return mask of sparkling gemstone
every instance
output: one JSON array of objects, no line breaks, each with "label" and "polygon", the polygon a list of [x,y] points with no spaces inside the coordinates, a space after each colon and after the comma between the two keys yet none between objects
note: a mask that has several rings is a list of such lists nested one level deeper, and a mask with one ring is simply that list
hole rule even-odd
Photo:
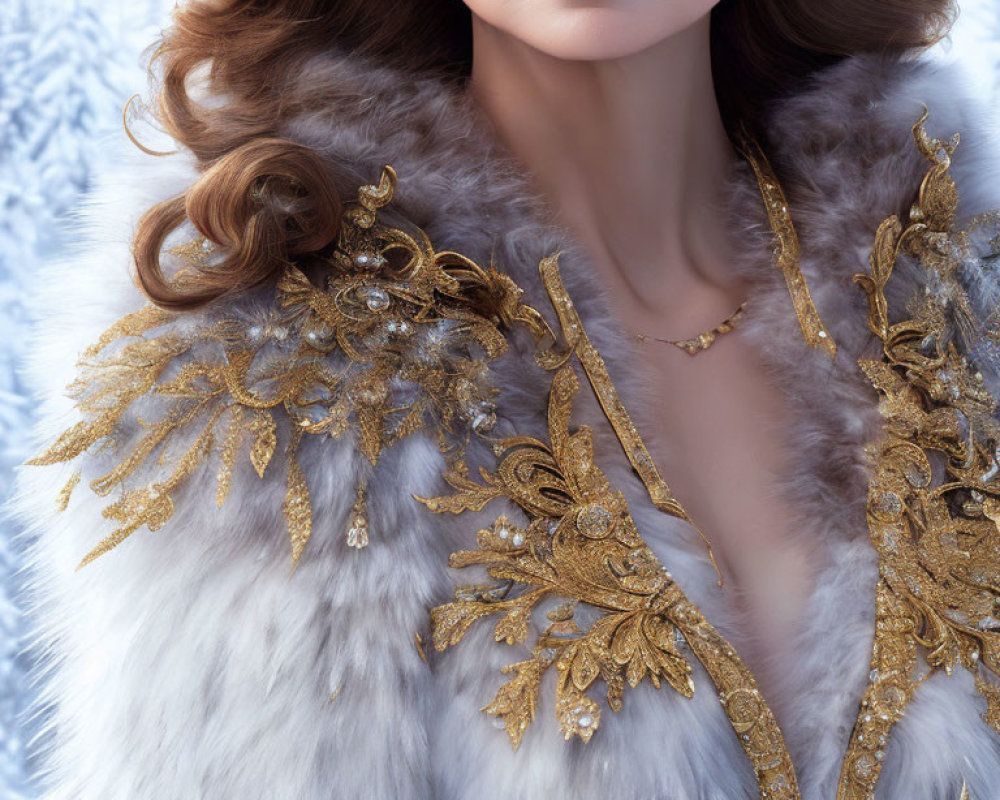
[{"label": "sparkling gemstone", "polygon": [[856,777],[863,780],[869,778],[873,774],[875,763],[872,757],[868,754],[864,753],[855,760],[853,766],[853,771]]},{"label": "sparkling gemstone", "polygon": [[873,493],[871,505],[871,510],[876,517],[889,520],[898,518],[902,512],[903,508],[902,500],[897,493],[890,491],[877,491]]},{"label": "sparkling gemstone", "polygon": [[883,702],[891,708],[901,708],[905,703],[906,698],[904,692],[897,687],[893,686],[889,686],[884,688],[881,694]]},{"label": "sparkling gemstone", "polygon": [[519,532],[515,532],[511,539],[513,545],[517,547],[521,546],[524,542],[524,537],[522,533],[518,531]]},{"label": "sparkling gemstone", "polygon": [[577,723],[580,727],[584,728],[588,728],[592,725],[593,721],[592,717],[588,714],[584,714],[578,718]]},{"label": "sparkling gemstone", "polygon": [[484,433],[490,431],[495,427],[497,420],[495,409],[491,403],[483,402],[472,407],[470,415],[472,419],[471,424],[472,429],[477,433]]},{"label": "sparkling gemstone", "polygon": [[404,337],[410,335],[413,329],[411,324],[408,321],[399,319],[391,319],[386,324],[386,330],[391,336]]},{"label": "sparkling gemstone", "polygon": [[925,465],[911,461],[907,461],[903,468],[904,475],[907,481],[914,487],[924,487],[930,482],[931,476],[929,471]]},{"label": "sparkling gemstone", "polygon": [[367,546],[369,540],[367,522],[366,518],[362,516],[355,517],[347,534],[347,545],[357,549],[361,549]]},{"label": "sparkling gemstone", "polygon": [[498,529],[497,534],[499,538],[505,540],[509,537],[510,533],[509,528],[502,526]]},{"label": "sparkling gemstone", "polygon": [[577,524],[581,533],[590,538],[599,538],[604,536],[609,532],[613,519],[611,512],[600,504],[592,503],[581,508],[577,516]]},{"label": "sparkling gemstone", "polygon": [[373,384],[365,384],[355,387],[350,390],[350,394],[351,398],[355,403],[367,405],[378,405],[385,401],[388,396],[388,387],[383,383],[375,383]]},{"label": "sparkling gemstone", "polygon": [[362,296],[369,310],[376,312],[384,311],[390,306],[390,299],[388,293],[382,288],[378,286],[372,287],[366,287],[362,292]]},{"label": "sparkling gemstone", "polygon": [[355,254],[354,261],[357,266],[363,269],[377,269],[384,262],[384,258],[380,255],[373,254],[368,252]]}]

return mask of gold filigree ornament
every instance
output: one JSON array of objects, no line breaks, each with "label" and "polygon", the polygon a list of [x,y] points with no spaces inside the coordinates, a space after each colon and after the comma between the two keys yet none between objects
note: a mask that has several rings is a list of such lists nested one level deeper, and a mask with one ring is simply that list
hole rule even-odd
[{"label": "gold filigree ornament", "polygon": [[[882,359],[859,359],[859,365],[878,393],[884,433],[866,448],[873,470],[866,507],[870,538],[879,555],[879,577],[876,589],[876,623],[869,680],[842,767],[837,800],[872,799],[890,734],[922,681],[935,672],[963,667],[973,673],[987,704],[986,721],[1000,734],[1000,588],[1000,434],[995,401],[986,389],[983,377],[959,347],[989,340],[985,322],[977,320],[962,280],[962,265],[982,264],[970,250],[970,242],[1000,230],[1000,216],[995,211],[975,217],[961,230],[953,230],[958,201],[956,186],[948,172],[951,156],[960,141],[957,134],[947,143],[929,137],[923,126],[927,109],[913,128],[918,147],[930,164],[905,225],[894,215],[880,225],[870,260],[870,274],[855,275],[869,299],[869,325],[882,344]],[[925,292],[910,299],[907,318],[893,323],[884,291],[898,259],[905,256],[918,262],[926,273]]]},{"label": "gold filigree ornament", "polygon": [[[80,567],[114,547],[145,524],[153,532],[164,526],[174,513],[173,493],[207,462],[217,463],[217,505],[224,505],[240,458],[247,458],[260,479],[283,459],[287,489],[283,506],[295,566],[311,534],[311,496],[297,455],[304,433],[337,438],[352,432],[373,468],[384,449],[430,424],[450,459],[460,459],[469,436],[487,434],[497,421],[487,364],[507,349],[503,328],[514,324],[539,325],[535,312],[520,302],[520,291],[509,278],[451,251],[435,252],[422,230],[412,234],[376,222],[377,211],[391,201],[396,180],[394,169],[386,165],[378,184],[361,186],[357,203],[347,205],[339,238],[324,268],[328,273],[319,289],[301,269],[289,264],[274,289],[273,302],[210,306],[192,326],[188,314],[167,311],[150,304],[122,318],[81,354],[78,376],[68,388],[83,418],[28,464],[41,465],[72,461],[88,450],[114,454],[114,468],[88,483],[99,496],[118,495],[102,512],[119,526],[84,557]],[[361,481],[348,523],[347,544],[360,550],[369,542],[365,479]],[[170,250],[184,265],[177,276],[210,262],[214,246],[201,236]],[[76,471],[57,499],[64,509],[80,474]],[[141,431],[129,452],[120,452],[124,431]],[[278,448],[282,427],[286,429],[284,450]]]},{"label": "gold filigree ornament", "polygon": [[595,461],[590,428],[570,429],[573,400],[580,383],[569,361],[577,357],[622,446],[658,509],[682,519],[689,519],[659,474],[608,375],[606,366],[587,335],[560,278],[557,253],[542,260],[538,268],[562,326],[564,345],[539,352],[535,359],[554,374],[548,405],[549,442],[521,435],[500,439],[495,446],[499,460],[495,470],[481,469],[478,481],[462,463],[444,476],[456,493],[446,496],[418,499],[439,514],[479,510],[495,499],[513,501],[528,521],[519,525],[503,514],[478,534],[478,549],[452,553],[451,567],[483,566],[493,584],[459,586],[454,600],[431,609],[432,642],[438,652],[458,644],[476,620],[495,615],[494,640],[516,646],[528,640],[532,615],[545,600],[558,603],[547,615],[549,623],[533,644],[530,658],[508,665],[502,671],[513,676],[482,710],[501,719],[515,750],[533,719],[543,677],[553,666],[557,672],[555,711],[564,737],[590,741],[601,721],[601,708],[588,694],[600,680],[610,709],[622,709],[625,683],[634,688],[646,678],[658,689],[664,682],[688,698],[696,690],[687,651],[700,661],[717,689],[723,707],[756,773],[762,799],[793,800],[799,797],[794,771],[779,729],[752,676],[735,651],[686,596],[641,537],[620,490],[611,486]]}]

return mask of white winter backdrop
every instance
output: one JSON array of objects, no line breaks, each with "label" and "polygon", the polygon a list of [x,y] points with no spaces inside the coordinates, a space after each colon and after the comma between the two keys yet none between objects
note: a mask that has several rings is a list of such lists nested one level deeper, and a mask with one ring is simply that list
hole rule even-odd
[{"label": "white winter backdrop", "polygon": [[[119,133],[123,102],[134,93],[146,91],[142,53],[169,21],[170,0],[0,0],[0,502],[9,494],[13,466],[28,456],[27,431],[32,409],[18,374],[18,362],[27,345],[22,287],[31,279],[36,264],[59,252],[71,234],[68,221],[79,198],[102,167],[102,138]],[[21,649],[30,632],[19,595],[19,555],[24,544],[11,524],[0,516],[0,800],[25,800],[34,796],[29,741],[39,722],[25,717],[32,690],[27,681],[30,664]],[[1000,98],[997,66],[1000,62],[1000,0],[963,0],[961,16],[950,40],[937,48],[939,57],[964,61],[976,90],[991,101]]]}]

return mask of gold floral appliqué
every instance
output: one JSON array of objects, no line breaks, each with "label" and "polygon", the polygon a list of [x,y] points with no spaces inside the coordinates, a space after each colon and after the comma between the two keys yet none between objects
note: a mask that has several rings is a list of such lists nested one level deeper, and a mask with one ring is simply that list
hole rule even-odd
[{"label": "gold floral appliqu\u00e9", "polygon": [[[475,621],[495,615],[494,640],[515,646],[528,640],[532,613],[544,599],[559,603],[547,615],[549,624],[533,644],[531,658],[508,665],[503,671],[512,676],[483,710],[501,719],[515,749],[533,718],[543,676],[553,667],[557,673],[555,711],[564,737],[590,740],[601,723],[601,708],[589,695],[598,681],[603,682],[608,706],[615,712],[623,707],[625,683],[634,688],[646,678],[658,688],[663,682],[688,698],[696,691],[687,650],[704,666],[718,691],[724,709],[756,773],[762,798],[793,800],[799,797],[794,771],[780,731],[753,678],[733,648],[690,601],[642,539],[620,490],[613,487],[595,462],[590,428],[571,430],[570,419],[579,381],[568,361],[577,356],[613,428],[656,505],[668,514],[688,519],[659,474],[607,375],[603,361],[589,340],[558,274],[558,254],[542,260],[539,270],[562,324],[566,347],[539,352],[538,364],[555,372],[548,407],[549,441],[519,435],[497,441],[498,465],[475,479],[461,466],[445,475],[455,494],[420,500],[439,514],[479,510],[496,498],[515,502],[528,521],[519,524],[504,515],[478,534],[478,549],[452,553],[451,567],[484,566],[494,584],[459,586],[454,601],[432,608],[432,642],[439,652],[459,643]],[[583,622],[576,613],[584,609],[597,620]]]},{"label": "gold floral appliqu\u00e9", "polygon": [[[338,438],[351,431],[372,467],[386,448],[431,423],[451,459],[460,458],[464,439],[488,432],[497,421],[487,364],[507,349],[503,328],[516,323],[532,324],[532,311],[519,302],[520,290],[507,277],[451,251],[435,252],[422,231],[412,234],[376,222],[377,210],[391,201],[397,176],[386,166],[378,184],[361,186],[356,204],[349,204],[321,288],[290,263],[276,285],[273,301],[260,306],[209,308],[194,326],[182,315],[150,304],[119,320],[80,356],[80,376],[68,387],[84,419],[62,434],[46,451],[26,463],[40,465],[71,461],[92,448],[119,454],[113,469],[88,483],[101,496],[119,493],[103,512],[119,526],[84,557],[80,567],[106,552],[144,525],[156,531],[174,515],[173,495],[205,461],[216,463],[216,502],[221,507],[228,496],[240,459],[247,459],[261,479],[283,460],[287,494],[282,505],[295,564],[311,535],[310,491],[297,456],[304,434]],[[348,522],[347,544],[360,550],[369,542],[364,477]],[[191,269],[208,262],[213,245],[201,238],[171,250]],[[127,453],[118,445],[119,432],[129,426],[140,426],[138,441]],[[65,509],[80,473],[75,473],[57,499]],[[284,448],[279,448],[279,422],[289,429]]]}]

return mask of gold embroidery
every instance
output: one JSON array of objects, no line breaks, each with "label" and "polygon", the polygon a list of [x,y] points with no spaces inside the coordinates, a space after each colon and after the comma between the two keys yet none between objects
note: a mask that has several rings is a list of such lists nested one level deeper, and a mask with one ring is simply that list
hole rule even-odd
[{"label": "gold embroidery", "polygon": [[697,527],[673,495],[667,483],[662,477],[610,379],[604,360],[591,342],[563,284],[558,269],[558,253],[541,260],[539,267],[541,278],[557,314],[566,344],[565,350],[561,355],[554,348],[540,352],[537,357],[538,362],[547,369],[555,369],[575,354],[580,361],[602,408],[621,444],[630,463],[642,480],[653,503],[659,510],[689,522],[704,542],[721,587],[723,581],[709,540]]},{"label": "gold embroidery", "polygon": [[[120,495],[103,513],[119,526],[84,557],[80,566],[105,553],[143,525],[157,531],[174,515],[173,494],[204,461],[218,460],[216,504],[224,504],[243,448],[256,474],[263,479],[278,452],[279,420],[291,423],[282,457],[286,466],[286,495],[282,505],[295,565],[311,535],[311,498],[297,455],[303,433],[336,437],[357,430],[360,449],[374,466],[383,450],[434,420],[451,459],[458,459],[467,436],[489,432],[497,419],[486,364],[507,349],[502,327],[523,323],[540,335],[546,330],[541,316],[520,302],[520,291],[509,278],[451,251],[435,252],[422,232],[416,236],[375,222],[376,211],[391,200],[396,174],[387,165],[377,186],[361,186],[358,203],[347,208],[324,288],[316,288],[303,271],[290,264],[278,282],[274,303],[259,312],[237,312],[188,327],[183,316],[149,305],[120,319],[80,356],[81,375],[68,387],[85,419],[63,433],[46,451],[26,463],[40,465],[73,460],[91,448],[115,451],[122,426],[138,426],[146,432],[108,473],[90,481],[91,488],[103,497],[120,488]],[[363,482],[350,518],[349,544],[360,549],[369,541]],[[190,267],[207,264],[212,250],[203,239],[183,244],[172,251]],[[191,431],[194,442],[180,453],[180,433]],[[125,414],[140,399],[143,406],[134,423]],[[74,481],[59,494],[59,507],[66,507]]]},{"label": "gold embroidery", "polygon": [[[869,325],[882,343],[883,360],[860,359],[858,363],[879,394],[885,435],[866,449],[874,468],[868,495],[867,515],[871,541],[879,556],[879,578],[876,590],[876,625],[869,681],[842,767],[837,800],[872,798],[889,736],[920,683],[933,672],[962,666],[976,675],[977,686],[990,703],[985,719],[999,731],[995,686],[985,673],[1000,674],[1000,471],[1000,425],[994,415],[996,403],[953,338],[976,333],[976,322],[957,270],[966,259],[969,230],[951,231],[958,202],[955,183],[947,172],[959,135],[946,144],[929,137],[923,127],[927,109],[913,128],[921,153],[931,162],[906,227],[893,215],[879,227],[870,261],[871,273],[854,276],[869,297]],[[909,318],[893,323],[890,318],[884,289],[899,256],[917,257],[927,273],[927,290],[908,304]],[[1000,217],[979,216],[971,224],[1000,224]],[[917,676],[918,652],[927,671]]]},{"label": "gold embroidery", "polygon": [[832,358],[836,353],[836,345],[822,323],[800,268],[800,245],[792,222],[787,200],[771,166],[758,145],[744,131],[739,137],[739,150],[751,165],[763,197],[770,225],[776,237],[775,252],[778,267],[783,274],[803,336],[808,345],[825,349]]},{"label": "gold embroidery", "polygon": [[67,508],[71,494],[78,483],[82,476],[80,472],[77,471],[72,474],[70,478],[60,491],[56,499],[57,510],[63,511]]},{"label": "gold embroidery", "polygon": [[[504,497],[514,501],[527,515],[527,523],[520,526],[504,516],[478,534],[479,550],[454,552],[450,566],[482,565],[497,584],[459,587],[454,601],[432,609],[433,644],[439,651],[458,643],[476,619],[500,613],[493,638],[511,645],[527,640],[531,613],[544,598],[570,599],[548,614],[551,623],[534,644],[531,659],[510,665],[503,670],[514,675],[484,710],[502,719],[515,749],[532,719],[542,677],[552,665],[558,670],[556,710],[565,739],[576,735],[588,742],[600,723],[600,707],[585,694],[599,677],[605,683],[609,708],[621,709],[625,681],[634,688],[646,676],[658,688],[662,680],[687,697],[694,695],[691,667],[680,651],[689,646],[718,687],[724,707],[756,771],[764,798],[798,797],[793,770],[777,726],[749,672],[732,649],[686,597],[641,538],[620,491],[612,488],[594,461],[590,430],[585,427],[570,433],[569,422],[578,381],[570,366],[561,366],[554,377],[549,404],[549,444],[526,436],[500,440],[501,459],[494,473],[484,472],[480,484],[461,471],[447,476],[455,495],[422,500],[434,511],[455,513],[481,508],[492,499]],[[586,631],[578,627],[572,610],[579,602],[604,612]],[[512,592],[516,583],[526,588],[517,595]]]},{"label": "gold embroidery", "polygon": [[[504,516],[478,534],[479,550],[452,553],[451,567],[482,566],[496,583],[458,587],[455,600],[432,609],[432,642],[439,652],[459,643],[476,619],[499,614],[493,638],[511,645],[526,642],[532,613],[542,601],[563,601],[548,613],[549,624],[533,645],[531,658],[503,668],[512,677],[483,710],[502,719],[515,749],[533,718],[541,680],[551,666],[557,668],[556,713],[564,736],[589,740],[600,724],[600,707],[586,694],[598,678],[605,683],[608,705],[615,712],[622,707],[625,681],[633,688],[646,677],[658,688],[662,680],[688,698],[695,692],[690,667],[681,650],[688,649],[702,663],[718,690],[722,704],[755,770],[762,798],[797,800],[799,796],[793,767],[775,720],[749,671],[732,648],[686,597],[641,538],[620,491],[612,487],[595,462],[589,427],[570,432],[571,403],[579,384],[567,359],[577,353],[623,445],[653,494],[660,487],[669,494],[652,461],[635,463],[646,450],[614,391],[601,358],[588,340],[558,276],[557,254],[543,260],[540,268],[565,332],[566,352],[543,351],[537,360],[556,372],[549,398],[549,443],[529,437],[509,437],[496,443],[500,460],[494,472],[482,470],[479,482],[460,466],[445,475],[455,494],[419,500],[438,513],[480,510],[489,502],[503,497],[514,502],[528,519],[520,524]],[[580,604],[600,616],[584,630],[573,613]]]}]

